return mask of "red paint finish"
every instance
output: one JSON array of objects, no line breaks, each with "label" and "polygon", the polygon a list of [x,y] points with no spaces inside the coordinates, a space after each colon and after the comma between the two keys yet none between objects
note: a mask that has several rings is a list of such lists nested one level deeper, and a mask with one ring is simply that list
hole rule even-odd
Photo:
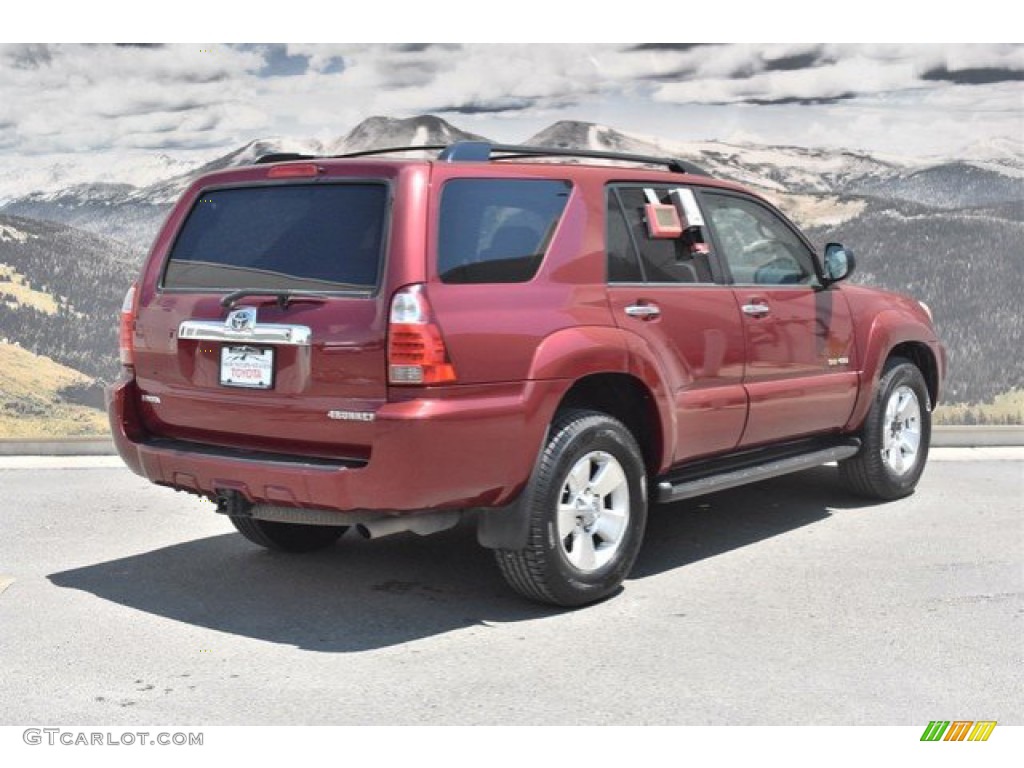
[{"label": "red paint finish", "polygon": [[[161,230],[139,281],[133,339],[134,363],[108,391],[111,424],[117,448],[131,470],[159,483],[210,496],[224,489],[238,490],[251,501],[332,510],[413,510],[506,505],[524,489],[557,409],[575,383],[607,374],[632,378],[646,398],[644,413],[650,413],[648,456],[659,474],[695,459],[806,435],[857,431],[886,358],[897,345],[910,344],[932,363],[935,390],[945,374],[945,354],[924,311],[912,299],[842,284],[819,290],[810,286],[640,283],[608,284],[605,247],[608,184],[741,190],[726,182],[654,170],[540,163],[317,159],[315,176],[268,178],[267,167],[237,168],[202,177],[187,190]],[[177,338],[183,320],[225,321],[224,291],[166,290],[160,284],[167,257],[190,209],[204,192],[223,187],[337,183],[352,180],[388,184],[389,201],[381,280],[370,296],[331,296],[281,307],[273,297],[250,295],[236,305],[258,309],[257,323],[306,326],[313,336],[309,346],[275,345],[275,380],[270,390],[234,389],[219,384],[221,343]],[[535,275],[522,283],[444,283],[438,274],[437,237],[443,187],[450,179],[555,179],[568,183],[568,198]],[[426,297],[457,379],[442,386],[388,386],[387,353],[391,301],[396,291],[415,284]],[[335,460],[333,467],[301,462],[303,457]],[[658,310],[645,318],[628,309],[640,306]],[[767,311],[750,315],[742,307],[762,304]]]},{"label": "red paint finish", "polygon": [[[745,423],[747,400],[742,385],[744,366],[744,338],[739,314],[726,287],[679,285],[613,285],[607,291],[615,322],[623,330],[638,337],[660,363],[668,393],[668,406],[678,437],[671,455],[673,464],[704,455],[727,451],[737,445]],[[647,306],[660,312],[652,317],[629,316],[626,309],[632,306]]]},{"label": "red paint finish", "polygon": [[750,398],[749,415],[741,443],[746,447],[806,434],[834,430],[848,420],[857,396],[858,386],[853,324],[847,302],[839,289],[823,290],[807,286],[738,286],[732,290],[738,307],[756,305],[764,308],[764,314],[743,316],[747,347],[747,363],[743,380]]}]

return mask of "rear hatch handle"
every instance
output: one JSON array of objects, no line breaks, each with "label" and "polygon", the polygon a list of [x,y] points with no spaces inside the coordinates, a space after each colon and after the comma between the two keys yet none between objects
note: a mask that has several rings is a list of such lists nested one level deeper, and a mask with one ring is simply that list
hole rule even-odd
[{"label": "rear hatch handle", "polygon": [[296,346],[311,346],[312,332],[308,326],[261,323],[237,330],[231,326],[230,317],[228,321],[204,320],[188,320],[181,323],[178,330],[178,340],[198,340],[228,342],[249,345],[258,344]]}]

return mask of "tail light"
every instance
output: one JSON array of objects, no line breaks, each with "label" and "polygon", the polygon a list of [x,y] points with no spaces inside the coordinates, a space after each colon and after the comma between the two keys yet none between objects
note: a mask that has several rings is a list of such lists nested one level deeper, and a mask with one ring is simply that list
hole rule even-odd
[{"label": "tail light", "polygon": [[394,294],[391,305],[388,341],[388,383],[395,385],[418,385],[451,383],[456,381],[455,369],[450,360],[440,329],[433,319],[432,312],[422,285],[413,285],[401,289]]},{"label": "tail light", "polygon": [[133,283],[126,293],[122,306],[120,316],[119,348],[121,364],[125,366],[134,366],[134,338],[137,283]]}]

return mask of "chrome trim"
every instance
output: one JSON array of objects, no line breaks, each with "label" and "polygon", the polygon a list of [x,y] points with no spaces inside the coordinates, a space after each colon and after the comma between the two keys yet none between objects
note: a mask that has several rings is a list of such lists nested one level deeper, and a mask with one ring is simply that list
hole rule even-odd
[{"label": "chrome trim", "polygon": [[649,318],[654,318],[660,316],[661,312],[658,306],[651,304],[645,304],[643,305],[628,305],[624,310],[627,315],[632,317]]},{"label": "chrome trim", "polygon": [[771,310],[769,306],[765,304],[755,303],[746,304],[741,307],[742,311],[749,316],[757,317],[761,317],[769,314]]},{"label": "chrome trim", "polygon": [[257,322],[257,308],[248,307],[239,309],[229,312],[224,324],[227,327],[236,332],[248,332],[253,330]]},{"label": "chrome trim", "polygon": [[178,339],[275,345],[310,346],[312,333],[308,326],[261,323],[243,331],[236,331],[225,325],[224,321],[214,320],[188,320],[181,323],[178,330]]}]

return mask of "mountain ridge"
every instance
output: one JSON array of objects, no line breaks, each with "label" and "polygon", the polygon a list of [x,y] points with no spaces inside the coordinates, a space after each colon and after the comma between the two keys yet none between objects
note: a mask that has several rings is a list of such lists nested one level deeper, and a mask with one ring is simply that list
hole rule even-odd
[{"label": "mountain ridge", "polygon": [[[1013,151],[1024,146],[1009,138],[988,148],[988,160],[912,159],[873,155],[865,152],[708,141],[684,142],[625,132],[603,124],[561,120],[526,139],[523,144],[679,157],[706,169],[711,175],[745,184],[765,193],[880,197],[952,209],[972,204],[994,205],[1024,199],[1024,155],[1016,157]],[[0,206],[0,212],[71,225],[127,243],[140,250],[148,248],[170,207],[195,176],[255,162],[261,155],[284,151],[327,156],[382,147],[447,144],[462,140],[488,141],[485,137],[461,129],[434,114],[410,118],[369,117],[343,135],[331,140],[273,137],[253,140],[187,171],[156,180],[145,186],[109,182],[79,183],[57,191],[30,191]],[[980,147],[974,154],[985,155]]]},{"label": "mountain ridge", "polygon": [[[755,188],[796,219],[820,248],[828,240],[840,240],[858,252],[859,268],[853,279],[912,294],[933,306],[939,328],[950,347],[951,369],[947,392],[954,400],[979,402],[1020,384],[1024,377],[1018,358],[1005,350],[1021,347],[1024,322],[1015,309],[1022,288],[1018,269],[1024,237],[1024,180],[1017,175],[1017,152],[1024,144],[1010,140],[996,146],[978,149],[973,159],[933,161],[798,147],[777,147],[712,141],[682,142],[624,132],[610,126],[580,121],[559,121],[526,139],[527,144],[676,156]],[[64,190],[30,193],[0,209],[0,273],[29,280],[0,303],[0,334],[103,381],[116,373],[116,315],[120,300],[173,201],[197,173],[251,163],[261,154],[282,151],[329,154],[375,147],[485,139],[434,116],[400,119],[374,116],[337,138],[324,140],[281,137],[254,140],[204,162],[188,172],[165,162],[172,171],[143,187],[106,180],[70,185]],[[28,301],[43,289],[54,296],[52,303]]]}]

